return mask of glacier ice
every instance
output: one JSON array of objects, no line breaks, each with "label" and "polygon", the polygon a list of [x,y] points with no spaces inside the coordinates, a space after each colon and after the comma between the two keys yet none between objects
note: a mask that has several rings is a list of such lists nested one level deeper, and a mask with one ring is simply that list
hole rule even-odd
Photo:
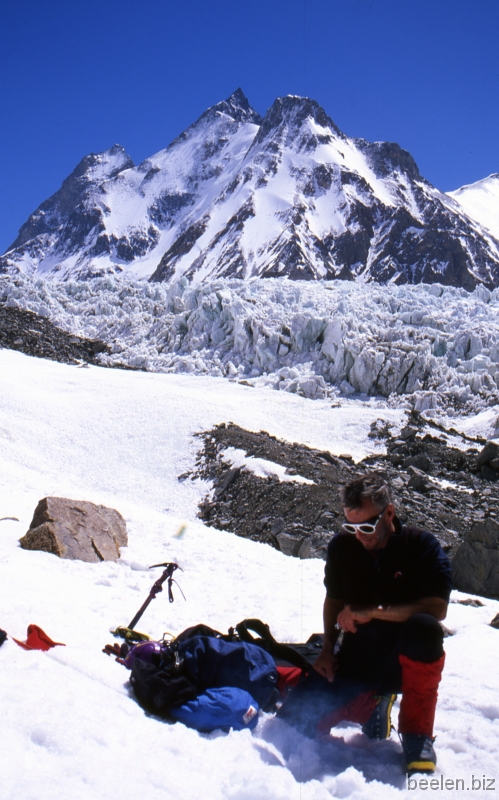
[{"label": "glacier ice", "polygon": [[201,373],[297,393],[312,399],[355,394],[386,397],[395,405],[406,404],[430,416],[439,413],[473,413],[498,403],[499,369],[499,290],[489,291],[480,286],[471,294],[455,287],[363,284],[339,281],[312,282],[281,279],[252,280],[222,279],[191,285],[185,277],[169,284],[143,282],[109,276],[85,281],[47,281],[21,276],[0,279],[0,301],[48,316],[54,324],[76,334],[102,339],[110,345],[111,352],[100,357],[104,365],[123,365],[159,372]]}]

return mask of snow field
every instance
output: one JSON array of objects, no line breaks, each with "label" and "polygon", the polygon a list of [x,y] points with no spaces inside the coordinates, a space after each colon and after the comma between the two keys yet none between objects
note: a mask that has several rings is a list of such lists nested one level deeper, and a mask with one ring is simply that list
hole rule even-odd
[{"label": "snow field", "polygon": [[464,186],[457,190],[448,193],[464,210],[467,215],[489,230],[492,235],[499,241],[499,174],[495,173],[473,184]]},{"label": "snow field", "polygon": [[234,467],[242,469],[250,472],[261,478],[272,476],[278,477],[280,481],[302,483],[313,485],[315,482],[300,475],[294,475],[287,474],[285,467],[269,460],[246,455],[244,450],[232,447],[228,447],[220,453],[221,460],[231,464]]},{"label": "snow field", "polygon": [[[324,800],[331,798],[382,800],[416,795],[406,791],[398,739],[369,743],[356,726],[339,727],[329,742],[308,742],[279,720],[263,714],[255,732],[201,735],[178,724],[172,726],[144,714],[131,696],[125,669],[100,653],[103,644],[113,641],[109,628],[129,622],[146,597],[158,573],[149,565],[175,559],[185,571],[175,573],[186,598],[174,587],[175,602],[170,606],[165,592],[152,601],[138,628],[157,636],[203,621],[223,631],[246,616],[260,616],[280,640],[302,640],[321,628],[323,562],[290,558],[268,547],[202,525],[196,519],[197,503],[210,486],[198,481],[178,481],[176,476],[192,467],[199,444],[192,434],[229,419],[243,426],[338,453],[351,451],[358,459],[378,445],[367,437],[371,421],[379,417],[402,426],[405,413],[375,403],[344,399],[339,408],[290,393],[269,394],[267,389],[251,388],[208,377],[136,373],[98,368],[79,369],[0,350],[1,391],[0,396],[0,516],[17,516],[21,522],[0,521],[0,627],[23,640],[28,623],[38,623],[55,640],[67,644],[45,653],[23,651],[9,638],[0,650],[3,742],[0,751],[1,800],[117,800],[125,795],[192,800]],[[487,625],[499,608],[499,602],[485,599],[483,609],[451,604],[446,624],[456,635],[446,639],[447,660],[437,713],[437,776],[471,779],[471,775],[496,776],[499,711],[496,683],[499,633]],[[37,500],[49,493],[110,504],[128,520],[129,544],[118,563],[85,564],[19,548],[18,539],[27,529]],[[181,523],[188,523],[183,535],[177,536]]]}]

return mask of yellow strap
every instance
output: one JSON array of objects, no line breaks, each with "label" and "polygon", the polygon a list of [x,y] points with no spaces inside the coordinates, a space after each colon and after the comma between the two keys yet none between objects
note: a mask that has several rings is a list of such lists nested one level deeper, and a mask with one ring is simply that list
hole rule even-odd
[{"label": "yellow strap", "polygon": [[149,635],[142,633],[123,626],[115,628],[117,629],[111,632],[113,635],[124,639],[128,642],[134,642],[147,641],[151,638]]}]

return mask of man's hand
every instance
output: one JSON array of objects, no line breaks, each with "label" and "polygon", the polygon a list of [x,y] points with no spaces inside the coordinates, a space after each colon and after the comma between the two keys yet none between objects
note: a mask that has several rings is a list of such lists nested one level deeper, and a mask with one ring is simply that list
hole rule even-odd
[{"label": "man's hand", "polygon": [[379,606],[351,606],[347,605],[337,614],[337,623],[345,632],[356,633],[357,625],[367,623],[374,619],[397,623],[404,622],[416,613],[425,613],[433,616],[440,621],[446,618],[447,603],[444,599],[436,597],[429,597],[410,603],[383,607]]},{"label": "man's hand", "polygon": [[317,659],[313,665],[313,669],[316,671],[330,682],[332,682],[338,667],[337,660],[332,649],[327,648],[322,650]]},{"label": "man's hand", "polygon": [[375,607],[368,607],[364,608],[360,607],[353,607],[347,604],[338,615],[337,621],[339,625],[345,632],[356,633],[358,624],[365,624],[373,619],[376,611]]}]

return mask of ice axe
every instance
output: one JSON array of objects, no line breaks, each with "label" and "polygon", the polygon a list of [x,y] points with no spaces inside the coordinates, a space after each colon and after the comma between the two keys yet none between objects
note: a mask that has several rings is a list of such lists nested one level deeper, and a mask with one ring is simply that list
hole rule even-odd
[{"label": "ice axe", "polygon": [[128,640],[141,640],[150,638],[146,635],[134,631],[134,627],[140,619],[148,606],[157,595],[163,591],[163,585],[167,580],[168,584],[168,595],[170,603],[174,602],[172,584],[176,583],[185,600],[185,597],[180,587],[173,577],[173,573],[178,569],[182,570],[176,562],[166,562],[161,564],[152,565],[149,569],[160,567],[165,567],[163,573],[154,583],[147,598],[127,627],[119,627],[112,633]]}]

